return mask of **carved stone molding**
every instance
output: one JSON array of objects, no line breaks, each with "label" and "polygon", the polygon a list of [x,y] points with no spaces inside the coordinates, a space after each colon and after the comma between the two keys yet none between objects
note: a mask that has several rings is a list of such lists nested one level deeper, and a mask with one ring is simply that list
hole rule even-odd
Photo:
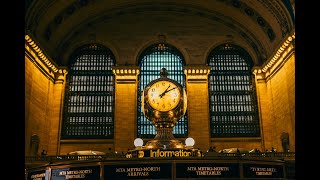
[{"label": "carved stone molding", "polygon": [[210,74],[210,67],[205,65],[192,65],[184,67],[184,72],[186,76],[187,82],[190,83],[207,83],[208,77],[209,72]]},{"label": "carved stone molding", "polygon": [[67,67],[58,67],[51,58],[49,58],[43,50],[39,47],[38,43],[33,40],[30,36],[31,35],[25,35],[25,54],[28,58],[28,59],[32,61],[39,70],[41,72],[49,79],[53,81],[55,83],[63,83],[66,76],[68,72]]},{"label": "carved stone molding", "polygon": [[263,79],[267,78],[271,76],[281,68],[282,66],[294,52],[295,50],[295,32],[293,32],[293,34],[287,37],[287,38],[278,49],[274,54],[263,66],[255,67],[254,66],[253,73],[256,77],[256,79]]},{"label": "carved stone molding", "polygon": [[116,77],[116,83],[137,83],[138,79],[138,76],[140,72],[140,67],[138,66],[113,66],[112,69],[113,72]]}]

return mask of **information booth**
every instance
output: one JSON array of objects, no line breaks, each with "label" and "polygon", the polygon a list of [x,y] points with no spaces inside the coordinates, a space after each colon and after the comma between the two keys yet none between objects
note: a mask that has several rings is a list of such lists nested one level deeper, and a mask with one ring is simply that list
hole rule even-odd
[{"label": "information booth", "polygon": [[60,161],[50,162],[44,165],[26,169],[26,180],[64,180],[68,179],[105,180],[136,179],[180,180],[189,179],[268,179],[294,179],[294,160],[289,160],[295,155],[291,153],[270,153],[248,154],[224,153],[218,153],[213,156],[206,156],[196,157],[145,157],[141,158],[137,157],[133,157],[129,158],[120,156],[118,157],[111,157],[106,155],[102,156],[71,156],[60,156]]}]

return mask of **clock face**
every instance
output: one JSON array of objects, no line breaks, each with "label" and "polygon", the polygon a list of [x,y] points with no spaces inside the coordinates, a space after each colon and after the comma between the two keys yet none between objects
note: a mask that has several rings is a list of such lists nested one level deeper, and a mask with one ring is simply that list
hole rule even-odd
[{"label": "clock face", "polygon": [[162,80],[155,83],[149,89],[147,94],[149,103],[151,107],[157,110],[162,111],[168,111],[173,109],[177,106],[180,101],[181,94],[180,93],[179,87],[173,83],[169,81]]}]

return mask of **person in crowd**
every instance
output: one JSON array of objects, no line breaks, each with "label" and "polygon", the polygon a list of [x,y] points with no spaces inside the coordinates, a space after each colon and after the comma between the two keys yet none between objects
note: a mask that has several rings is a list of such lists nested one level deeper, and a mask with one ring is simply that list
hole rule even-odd
[{"label": "person in crowd", "polygon": [[237,154],[240,154],[240,151],[237,147],[236,153],[237,151]]},{"label": "person in crowd", "polygon": [[209,150],[207,151],[210,152],[216,152],[215,147],[210,146]]},{"label": "person in crowd", "polygon": [[280,134],[282,135],[280,137],[282,144],[283,152],[289,152],[289,133],[288,133],[284,131]]},{"label": "person in crowd", "polygon": [[41,153],[42,157],[43,156],[47,155],[47,152],[43,149]]}]

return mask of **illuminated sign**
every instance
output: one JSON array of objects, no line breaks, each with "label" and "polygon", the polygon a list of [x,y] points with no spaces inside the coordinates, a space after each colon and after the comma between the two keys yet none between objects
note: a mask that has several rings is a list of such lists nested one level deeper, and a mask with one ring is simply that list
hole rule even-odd
[{"label": "illuminated sign", "polygon": [[244,177],[263,178],[283,178],[284,176],[283,170],[283,166],[279,165],[258,164],[243,164],[243,173]]},{"label": "illuminated sign", "polygon": [[172,167],[171,164],[152,164],[148,163],[150,164],[138,164],[118,165],[105,165],[104,168],[104,179],[150,179],[148,178],[156,179],[171,178],[172,174],[171,171]]},{"label": "illuminated sign", "polygon": [[136,150],[129,152],[131,153],[126,155],[127,158],[136,157],[140,158],[147,157],[186,157],[197,156],[201,156],[200,151],[196,150],[186,150],[182,149],[176,150],[159,150],[161,149],[154,150],[150,149],[147,149],[143,150]]},{"label": "illuminated sign", "polygon": [[39,171],[29,172],[27,177],[29,177],[26,179],[31,180],[45,180],[46,178],[45,179],[46,175],[46,170],[43,170]]},{"label": "illuminated sign", "polygon": [[51,169],[51,180],[57,180],[74,179],[78,179],[95,180],[100,179],[100,166],[85,166],[83,167],[77,167],[63,168]]},{"label": "illuminated sign", "polygon": [[176,178],[181,178],[185,179],[186,178],[239,178],[240,176],[239,169],[239,165],[237,164],[216,163],[177,163],[176,166]]}]

